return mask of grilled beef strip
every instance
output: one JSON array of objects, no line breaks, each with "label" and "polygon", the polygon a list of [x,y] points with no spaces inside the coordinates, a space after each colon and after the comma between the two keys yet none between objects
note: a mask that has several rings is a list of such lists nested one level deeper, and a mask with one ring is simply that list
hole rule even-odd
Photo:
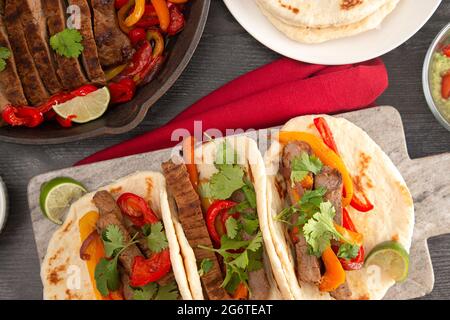
[{"label": "grilled beef strip", "polygon": [[[319,258],[309,254],[306,240],[303,235],[299,234],[298,237],[298,241],[295,245],[297,272],[297,279],[300,281],[315,284],[317,285],[321,279],[321,271],[320,273],[321,266]],[[283,150],[281,171],[284,178],[288,185],[287,187],[292,206],[298,201],[297,197],[293,195],[290,178],[292,170],[292,161],[306,152],[310,155],[312,154],[312,149],[306,142],[295,141],[286,145]],[[302,183],[295,183],[294,188],[300,197],[304,194],[305,190],[301,184]]]},{"label": "grilled beef strip", "polygon": [[268,300],[270,295],[271,288],[269,282],[267,278],[266,272],[263,268],[256,271],[249,272],[249,279],[248,283],[250,288],[250,300]]},{"label": "grilled beef strip", "polygon": [[126,272],[122,267],[119,267],[119,271],[121,280],[123,296],[124,296],[125,300],[134,300],[134,293],[129,283],[130,283],[130,279],[128,274]]},{"label": "grilled beef strip", "polygon": [[44,13],[42,7],[42,0],[19,0],[19,9],[22,14],[22,24],[28,46],[33,57],[36,67],[45,86],[50,94],[55,94],[61,92],[63,88],[57,76],[55,63],[49,47],[48,41],[47,28]]},{"label": "grilled beef strip", "polygon": [[20,11],[17,0],[7,0],[5,4],[5,9],[4,20],[11,46],[14,55],[17,68],[23,87],[25,95],[32,105],[36,105],[41,103],[48,99],[49,95],[40,76],[35,64],[26,40],[25,34],[21,22],[22,14]]},{"label": "grilled beef strip", "polygon": [[89,79],[93,83],[99,85],[106,85],[106,79],[105,74],[101,66],[97,46],[95,41],[94,34],[92,26],[92,17],[90,8],[87,0],[68,0],[69,5],[73,5],[77,6],[80,10],[81,18],[81,27],[79,30],[83,38],[82,44],[84,48],[82,55],[82,60],[84,68]]},{"label": "grilled beef strip", "polygon": [[[2,15],[0,18],[0,47],[6,48],[10,51],[11,55],[6,61],[6,66],[4,70],[0,74],[0,113],[2,112],[4,107],[8,104],[19,105],[27,105],[28,103],[26,99],[18,73],[16,67],[15,60],[10,44],[4,24]],[[2,121],[0,117],[0,126]]]},{"label": "grilled beef strip", "polygon": [[120,64],[126,61],[131,57],[133,50],[129,38],[123,33],[119,27],[116,11],[114,4],[114,0],[89,0],[93,11],[94,21],[94,31],[95,39],[97,44],[100,62],[103,67],[108,67]]},{"label": "grilled beef strip", "polygon": [[201,203],[199,197],[190,181],[188,173],[185,164],[175,164],[172,160],[162,164],[162,169],[167,182],[167,186],[169,191],[174,198],[178,209],[178,215],[188,241],[194,252],[196,259],[199,263],[204,259],[208,259],[213,262],[213,266],[210,271],[201,277],[202,284],[209,300],[225,300],[230,298],[225,289],[220,286],[224,280],[218,260],[215,254],[211,251],[198,248],[199,244],[208,247],[212,247],[212,243],[206,226],[201,207]]},{"label": "grilled beef strip", "polygon": [[[69,90],[77,88],[87,83],[88,83],[78,59],[74,58],[69,58],[59,55],[55,51],[53,55],[57,65],[57,73],[65,90]],[[44,14],[47,19],[48,32],[50,37],[66,29],[66,7],[62,0],[45,0],[43,3]]]},{"label": "grilled beef strip", "polygon": [[[336,210],[336,214],[334,219],[336,223],[342,225],[342,199],[343,181],[342,176],[338,170],[331,168],[327,166],[324,166],[319,174],[316,175],[315,180],[315,188],[324,187],[328,190],[324,197],[324,201],[330,201]],[[330,293],[333,298],[340,300],[346,300],[351,299],[352,293],[346,280],[346,282],[340,286],[334,291]]]},{"label": "grilled beef strip", "polygon": [[[124,225],[123,217],[121,211],[116,202],[110,193],[106,191],[98,191],[93,198],[94,203],[98,209],[100,216],[97,222],[97,231],[101,236],[108,226],[113,225],[117,226],[122,233],[125,242],[129,242],[131,239],[130,235]],[[127,274],[131,274],[134,258],[138,256],[143,256],[141,252],[137,246],[134,243],[124,250],[120,256],[119,260]]]}]

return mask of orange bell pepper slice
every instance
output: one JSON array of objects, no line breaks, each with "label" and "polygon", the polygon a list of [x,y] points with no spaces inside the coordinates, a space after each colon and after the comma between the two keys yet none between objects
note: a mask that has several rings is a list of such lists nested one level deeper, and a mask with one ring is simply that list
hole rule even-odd
[{"label": "orange bell pepper slice", "polygon": [[249,292],[247,287],[244,283],[240,283],[237,288],[233,295],[233,299],[238,300],[246,300],[248,296]]},{"label": "orange bell pepper slice", "polygon": [[196,164],[195,163],[195,138],[192,136],[189,137],[184,139],[183,142],[183,156],[187,170],[188,171],[190,180],[195,189],[198,189],[197,188],[199,184],[199,176]]},{"label": "orange bell pepper slice", "polygon": [[132,29],[132,28],[127,26],[125,21],[126,21],[127,16],[129,13],[130,9],[134,6],[135,2],[135,0],[129,0],[127,4],[126,4],[120,8],[117,14],[118,18],[118,23],[121,30],[126,34],[128,34]]},{"label": "orange bell pepper slice", "polygon": [[346,275],[344,270],[338,258],[330,246],[322,253],[322,260],[324,263],[326,271],[321,280],[319,287],[320,291],[325,292],[331,292],[335,290],[346,281]]},{"label": "orange bell pepper slice", "polygon": [[[105,257],[104,247],[103,243],[99,235],[93,240],[91,241],[86,251],[90,258],[86,262],[89,273],[90,279],[94,289],[96,298],[99,300],[105,299],[97,289],[95,283],[95,269],[101,258]],[[79,221],[79,227],[81,243],[83,243],[86,239],[96,228],[96,223],[99,217],[99,212],[91,211],[84,215]]]},{"label": "orange bell pepper slice", "polygon": [[346,241],[347,242],[353,245],[363,246],[363,235],[357,232],[352,231],[341,226],[337,224],[334,224],[335,228],[342,236]]},{"label": "orange bell pepper slice", "polygon": [[340,157],[332,150],[319,138],[312,134],[304,132],[295,132],[281,131],[278,137],[281,144],[286,144],[293,141],[303,141],[308,143],[311,147],[315,155],[326,165],[333,168],[337,169],[341,173],[343,180],[344,184],[345,194],[342,201],[343,203],[343,208],[349,205],[353,196],[353,183],[350,175],[344,163]]},{"label": "orange bell pepper slice", "polygon": [[160,29],[166,32],[170,24],[170,14],[168,6],[166,0],[151,0],[151,2],[154,7],[160,23]]}]

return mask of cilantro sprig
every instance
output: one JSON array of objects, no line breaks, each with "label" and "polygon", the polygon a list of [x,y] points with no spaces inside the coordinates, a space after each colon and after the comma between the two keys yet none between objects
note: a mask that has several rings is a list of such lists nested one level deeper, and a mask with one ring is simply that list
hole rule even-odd
[{"label": "cilantro sprig", "polygon": [[104,244],[106,256],[111,259],[102,258],[96,266],[94,275],[97,288],[103,296],[107,296],[110,291],[117,291],[120,287],[120,277],[118,269],[118,259],[122,252],[135,243],[136,233],[134,237],[127,243],[124,242],[123,234],[118,226],[114,225],[110,225],[103,231],[102,238]]},{"label": "cilantro sprig", "polygon": [[300,182],[311,172],[314,174],[318,174],[322,169],[323,165],[320,159],[313,155],[308,155],[308,153],[304,152],[299,157],[295,157],[292,161],[291,166],[292,171],[291,172],[291,177],[290,177],[292,185],[295,185],[295,183]]},{"label": "cilantro sprig", "polygon": [[75,29],[65,29],[58,33],[57,33],[50,37],[50,44],[53,50],[61,56],[68,58],[77,58],[83,52],[84,48],[81,42],[83,41],[83,37],[79,31]]},{"label": "cilantro sprig", "polygon": [[147,239],[148,248],[153,252],[158,253],[162,251],[168,247],[168,241],[165,233],[164,228],[161,222],[157,222],[157,223],[145,225],[142,230]]},{"label": "cilantro sprig", "polygon": [[198,272],[200,276],[201,277],[208,273],[212,268],[213,267],[213,263],[210,259],[206,258],[204,259],[203,259],[200,265],[200,268]]},{"label": "cilantro sprig", "polygon": [[11,51],[6,47],[0,47],[0,72],[6,69],[7,62],[5,61],[11,57]]},{"label": "cilantro sprig", "polygon": [[156,283],[152,282],[145,286],[137,288],[132,288],[133,292],[133,299],[136,300],[177,300],[179,296],[178,288],[176,282],[172,282],[164,286],[160,286]]}]

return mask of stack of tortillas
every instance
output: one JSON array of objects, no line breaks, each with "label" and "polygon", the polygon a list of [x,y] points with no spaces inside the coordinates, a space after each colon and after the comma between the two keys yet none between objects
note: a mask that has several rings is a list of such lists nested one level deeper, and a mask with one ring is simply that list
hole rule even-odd
[{"label": "stack of tortillas", "polygon": [[381,23],[395,8],[400,0],[256,0],[262,11],[274,26],[293,40],[305,43],[319,43],[335,39],[352,36],[378,27]]}]

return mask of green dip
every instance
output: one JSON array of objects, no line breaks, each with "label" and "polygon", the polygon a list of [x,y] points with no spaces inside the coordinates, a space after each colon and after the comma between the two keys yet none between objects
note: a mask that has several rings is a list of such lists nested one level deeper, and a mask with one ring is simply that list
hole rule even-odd
[{"label": "green dip", "polygon": [[444,118],[448,121],[450,121],[450,99],[444,99],[442,96],[442,78],[446,73],[450,71],[450,58],[443,54],[439,52],[434,54],[432,65],[431,67],[430,80],[431,93],[437,107]]}]

